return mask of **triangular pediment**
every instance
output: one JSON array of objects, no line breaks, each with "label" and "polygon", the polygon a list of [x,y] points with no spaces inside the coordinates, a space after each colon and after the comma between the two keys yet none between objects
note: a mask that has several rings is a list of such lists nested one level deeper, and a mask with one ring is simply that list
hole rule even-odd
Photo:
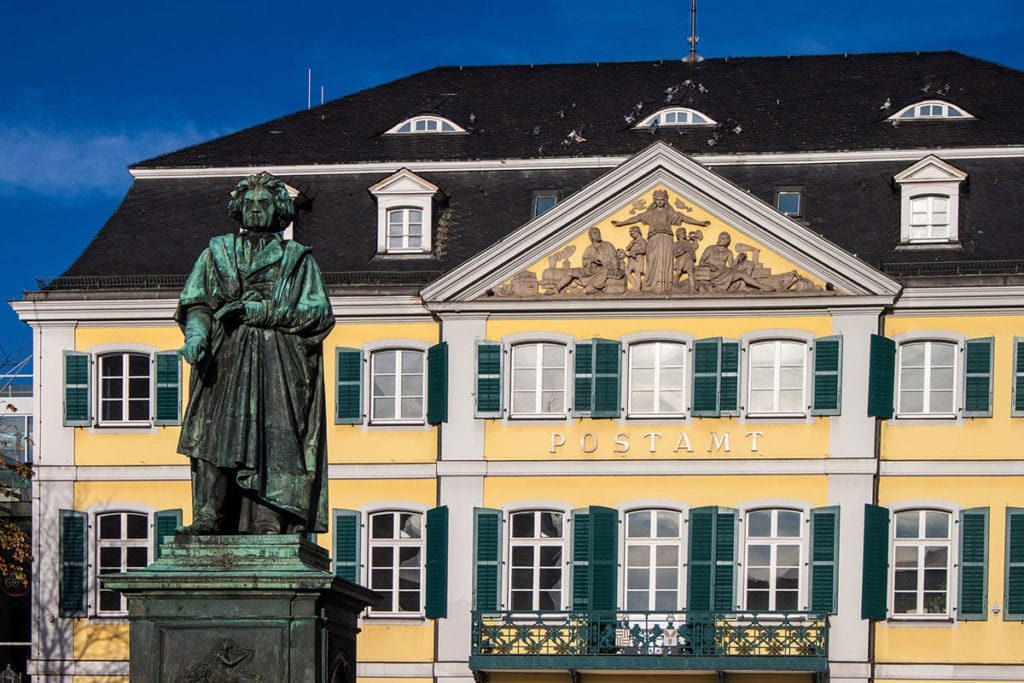
[{"label": "triangular pediment", "polygon": [[427,301],[633,299],[682,299],[763,296],[793,296],[892,295],[900,289],[897,283],[773,208],[661,142],[654,144],[488,249],[469,262],[424,289],[422,295]]},{"label": "triangular pediment", "polygon": [[894,180],[898,183],[949,181],[961,181],[968,177],[966,173],[937,157],[930,154],[894,176]]},{"label": "triangular pediment", "polygon": [[368,189],[373,195],[431,195],[439,190],[437,186],[409,170],[404,168],[378,182]]}]

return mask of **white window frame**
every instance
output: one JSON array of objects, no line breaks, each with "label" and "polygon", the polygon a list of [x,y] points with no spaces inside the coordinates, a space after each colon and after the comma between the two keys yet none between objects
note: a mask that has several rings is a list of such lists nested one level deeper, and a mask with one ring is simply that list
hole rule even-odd
[{"label": "white window frame", "polygon": [[705,127],[717,125],[716,121],[706,114],[696,109],[675,106],[664,108],[648,116],[634,127],[641,129],[648,129],[666,126],[673,127]]},{"label": "white window frame", "polygon": [[[153,369],[153,355],[136,351],[115,351],[96,355],[96,418],[98,426],[148,426],[152,425],[154,392]],[[132,375],[130,368],[132,357],[145,359],[147,370],[146,378],[148,389],[145,398],[147,413],[145,418],[130,418],[130,410],[133,402],[141,402],[144,398],[130,395],[131,380],[142,380],[142,375]],[[105,387],[108,377],[104,375],[105,360],[121,357],[122,367],[121,374],[113,377],[120,377],[121,398],[110,398],[106,396]],[[120,403],[122,419],[104,419],[104,406],[109,403]]]},{"label": "white window frame", "polygon": [[[134,430],[152,427],[155,409],[156,375],[155,361],[158,348],[136,343],[117,342],[97,345],[83,351],[89,355],[91,379],[91,395],[89,399],[92,407],[92,427],[103,430],[122,429]],[[135,354],[149,357],[149,414],[145,420],[129,420],[111,421],[102,419],[102,400],[103,392],[101,370],[102,365],[101,358],[119,354]]]},{"label": "white window frame", "polygon": [[[419,606],[417,610],[401,610],[399,592],[400,580],[400,562],[392,562],[392,589],[395,594],[394,605],[397,609],[385,610],[370,607],[366,617],[421,617],[425,612],[426,546],[426,508],[419,506],[410,507],[408,503],[398,503],[394,505],[381,506],[377,504],[372,508],[361,511],[364,517],[366,531],[363,539],[365,566],[363,574],[365,585],[370,586],[373,580],[374,563],[373,550],[378,547],[388,547],[394,550],[393,561],[400,552],[400,548],[415,547],[419,549],[419,564],[417,568],[420,580],[419,591]],[[373,539],[373,520],[374,516],[383,514],[401,515],[406,514],[418,516],[420,520],[420,538],[408,539],[397,538],[389,539]]]},{"label": "white window frame", "polygon": [[[432,249],[433,215],[434,198],[439,192],[439,187],[407,169],[402,169],[371,186],[368,191],[376,198],[378,213],[378,229],[377,250],[378,254],[415,256],[429,254]],[[407,239],[402,241],[404,246],[395,248],[389,246],[389,220],[392,210],[420,210],[422,220],[422,238],[420,247],[409,247]]]},{"label": "white window frame", "polygon": [[[127,608],[122,611],[101,611],[99,597],[101,588],[99,580],[99,562],[100,556],[99,519],[103,515],[116,513],[141,515],[147,517],[147,537],[145,541],[149,563],[153,562],[153,539],[156,508],[151,506],[132,502],[124,503],[104,503],[93,506],[85,510],[88,527],[87,532],[88,558],[87,585],[87,613],[89,617],[105,620],[115,620],[128,618]],[[122,605],[125,597],[121,596]]]},{"label": "white window frame", "polygon": [[[967,177],[966,173],[933,155],[929,155],[894,176],[894,182],[900,187],[901,201],[901,223],[900,234],[901,248],[918,246],[931,247],[946,245],[955,245],[959,243],[959,205],[960,187]],[[913,235],[915,226],[913,209],[916,202],[926,198],[944,198],[947,202],[947,226],[945,235],[935,235],[917,236]]]},{"label": "white window frame", "polygon": [[[910,242],[948,242],[952,233],[952,225],[950,219],[950,208],[951,200],[950,196],[942,194],[922,194],[909,197],[910,209],[910,222],[908,227],[910,234]],[[945,219],[940,221],[937,217],[941,214],[945,214]],[[919,235],[913,234],[922,230],[927,234]],[[917,210],[924,203],[924,211]],[[923,222],[918,219],[921,215],[925,216]]]},{"label": "white window frame", "polygon": [[[686,569],[688,558],[687,511],[674,504],[663,504],[653,503],[648,505],[635,505],[619,510],[619,514],[622,521],[622,539],[619,564],[622,568],[619,590],[621,596],[618,602],[624,612],[636,611],[643,612],[660,612],[671,613],[685,608],[687,578]],[[650,561],[655,552],[648,555],[648,570],[647,607],[642,609],[634,609],[629,606],[630,589],[629,584],[629,574],[632,567],[629,552],[630,547],[645,546],[653,550],[660,546],[676,545],[678,549],[676,573],[676,603],[672,608],[659,609],[655,606],[656,594],[656,580],[658,567]],[[675,537],[660,537],[653,534],[647,537],[630,537],[629,523],[631,514],[652,513],[652,533],[656,528],[656,513],[670,513],[678,516],[679,524],[679,535]]]},{"label": "white window frame", "polygon": [[[774,191],[774,207],[781,213],[791,218],[801,218],[804,213],[804,192],[802,187],[777,187]],[[797,210],[794,212],[785,211],[780,204],[782,196],[795,196],[797,200]]]},{"label": "white window frame", "polygon": [[[503,366],[503,376],[508,419],[514,420],[565,420],[571,415],[573,398],[570,380],[573,372],[574,352],[574,339],[568,335],[552,334],[517,333],[503,338],[502,347],[507,359]],[[563,404],[561,411],[551,412],[516,412],[514,399],[516,388],[514,384],[515,374],[515,348],[530,345],[550,345],[563,347],[564,369],[562,379]],[[543,385],[539,383],[534,390],[536,399],[535,408],[540,408]],[[542,362],[536,368],[538,383],[542,378]]]},{"label": "white window frame", "polygon": [[[742,512],[743,530],[743,542],[741,548],[739,587],[739,601],[743,609],[751,611],[777,611],[790,612],[806,610],[809,574],[807,570],[809,537],[809,518],[807,509],[788,504],[761,505],[747,507]],[[796,591],[796,605],[791,609],[778,609],[776,601],[778,588],[775,584],[778,573],[778,550],[780,546],[793,546],[797,546],[799,554],[795,567],[798,574],[798,585]],[[767,608],[753,607],[749,604],[748,587],[749,572],[757,567],[751,567],[749,554],[751,545],[768,546],[770,550],[768,591],[769,603]],[[797,514],[800,532],[798,536],[778,536],[778,514],[781,512]],[[752,536],[750,530],[749,515],[766,512],[770,514],[771,532],[769,536]]]},{"label": "white window frame", "polygon": [[[568,608],[567,598],[569,591],[571,556],[570,532],[571,510],[559,504],[551,504],[539,503],[535,505],[520,504],[502,511],[505,522],[504,545],[504,564],[507,570],[503,573],[504,585],[502,595],[508,610],[515,612],[560,611]],[[540,550],[544,547],[560,547],[560,560],[557,564],[557,568],[560,573],[558,604],[550,610],[543,610],[539,607],[540,583]],[[528,546],[534,548],[534,560],[530,567],[532,571],[531,584],[531,608],[515,607],[512,600],[513,590],[514,548]],[[561,515],[562,525],[560,538],[551,537],[547,539],[538,535],[536,530],[534,537],[514,537],[514,515],[525,513],[534,513],[535,531],[538,527],[541,513],[551,513]],[[556,564],[545,568],[554,569]]]},{"label": "white window frame", "polygon": [[[959,577],[957,572],[959,552],[959,517],[960,507],[944,501],[928,500],[904,501],[896,505],[888,506],[891,516],[889,540],[889,549],[888,590],[887,603],[891,621],[952,621],[958,605],[958,591]],[[897,570],[896,551],[897,545],[923,547],[927,545],[948,544],[947,566],[946,610],[942,613],[896,613],[895,608],[895,597],[896,591],[895,574]],[[900,541],[896,538],[897,528],[896,516],[900,513],[934,511],[947,514],[949,521],[949,539],[906,539]],[[920,563],[917,568],[919,585],[917,591],[923,601],[923,568]]]},{"label": "white window frame", "polygon": [[[422,247],[411,244],[414,237],[418,238],[421,245],[425,235],[422,208],[417,206],[404,206],[389,208],[386,213],[387,229],[387,253],[414,252],[422,252]],[[396,225],[395,217],[401,217],[397,222],[401,232],[394,234],[392,227]],[[419,233],[414,235],[412,229],[414,225],[419,225]],[[400,244],[396,245],[392,243],[396,237],[400,240]]]},{"label": "white window frame", "polygon": [[976,118],[965,110],[944,100],[932,99],[914,103],[905,107],[888,117],[887,121],[907,122],[929,120],[962,121]]},{"label": "white window frame", "polygon": [[[427,366],[425,349],[391,346],[368,351],[369,363],[368,400],[369,404],[368,417],[369,424],[378,426],[385,425],[419,425],[425,422],[426,410]],[[421,382],[419,396],[421,407],[418,415],[410,417],[402,416],[402,404],[406,398],[417,398],[416,394],[405,395],[403,391],[403,381],[407,376],[402,369],[402,360],[405,354],[417,354],[421,361],[421,370],[419,374]],[[387,353],[395,353],[395,367],[391,374],[394,379],[394,394],[389,397],[378,397],[376,393],[378,373],[377,362],[381,355]],[[390,398],[394,412],[392,417],[378,417],[376,408],[378,399]]]},{"label": "white window frame", "polygon": [[[626,406],[626,419],[686,419],[689,415],[692,392],[692,372],[693,336],[670,332],[643,332],[624,335],[621,339],[625,353],[623,372],[626,380],[622,382],[623,390],[620,404]],[[640,412],[633,407],[633,383],[634,379],[633,356],[633,347],[646,344],[681,344],[684,349],[682,399],[682,412]]]},{"label": "white window frame", "polygon": [[383,134],[388,135],[442,134],[465,134],[466,130],[447,118],[435,115],[420,115],[406,119],[392,127]]},{"label": "white window frame", "polygon": [[[748,335],[744,335],[740,340],[742,355],[740,366],[740,385],[742,408],[741,412],[746,417],[755,419],[766,418],[770,419],[785,418],[808,418],[810,414],[810,394],[813,377],[813,361],[812,346],[814,342],[814,335],[794,330],[764,330]],[[801,411],[754,411],[750,409],[751,373],[751,346],[767,342],[791,343],[803,345],[804,370],[802,374],[803,379]],[[780,389],[776,381],[773,385],[773,405],[778,403],[777,395]],[[775,366],[773,371],[777,380],[781,367]]]},{"label": "white window frame", "polygon": [[[963,356],[966,340],[965,336],[942,331],[917,331],[894,336],[896,347],[894,412],[894,418],[906,420],[951,420],[961,418],[963,409]],[[906,346],[918,343],[934,343],[949,344],[953,346],[953,379],[951,412],[939,412],[935,411],[912,413],[903,409],[902,391],[903,377],[903,353]],[[929,365],[925,374],[926,380],[925,391],[927,391],[931,370]]]},{"label": "white window frame", "polygon": [[[393,429],[409,428],[414,430],[431,428],[426,424],[427,398],[427,390],[429,378],[429,370],[425,355],[432,344],[421,340],[402,338],[376,340],[365,344],[361,348],[364,366],[363,370],[362,407],[362,427],[372,429],[376,428]],[[374,354],[387,351],[415,351],[423,354],[423,415],[418,419],[375,419],[373,402],[374,394]]]}]

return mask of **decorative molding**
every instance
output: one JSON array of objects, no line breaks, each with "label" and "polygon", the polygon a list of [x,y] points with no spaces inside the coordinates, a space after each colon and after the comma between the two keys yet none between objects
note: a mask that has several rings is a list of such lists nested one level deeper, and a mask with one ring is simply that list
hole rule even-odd
[{"label": "decorative molding", "polygon": [[926,309],[931,313],[941,313],[956,316],[975,316],[979,314],[978,308],[994,309],[985,313],[996,314],[1002,312],[1020,314],[1024,306],[1024,286],[974,286],[970,287],[906,287],[895,302],[893,316],[910,311],[915,312]]},{"label": "decorative molding", "polygon": [[997,477],[1024,476],[1024,460],[1007,458],[1003,460],[882,460],[879,465],[879,475],[884,476],[939,477]]},{"label": "decorative molding", "polygon": [[934,664],[918,663],[896,664],[877,663],[874,670],[875,679],[918,680],[928,681],[939,680],[988,681],[1024,681],[1024,665],[1004,664]]}]

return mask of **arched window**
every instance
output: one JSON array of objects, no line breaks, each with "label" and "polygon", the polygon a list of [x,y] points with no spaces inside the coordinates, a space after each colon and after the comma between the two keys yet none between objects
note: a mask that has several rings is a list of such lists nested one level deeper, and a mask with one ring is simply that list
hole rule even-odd
[{"label": "arched window", "polygon": [[665,126],[709,126],[717,124],[715,120],[703,113],[693,109],[681,107],[673,107],[660,110],[642,120],[636,127],[641,128],[655,128]]}]

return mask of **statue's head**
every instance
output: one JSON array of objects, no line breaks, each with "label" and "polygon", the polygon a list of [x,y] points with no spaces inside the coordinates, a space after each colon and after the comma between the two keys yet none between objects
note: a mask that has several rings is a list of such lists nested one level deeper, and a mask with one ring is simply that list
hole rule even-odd
[{"label": "statue's head", "polygon": [[247,229],[254,232],[278,232],[290,223],[295,213],[294,203],[284,183],[276,177],[264,171],[246,178],[239,182],[232,192],[228,207],[229,215],[243,225]]},{"label": "statue's head", "polygon": [[662,189],[654,190],[653,197],[654,203],[660,206],[667,204],[668,200],[668,192]]}]

